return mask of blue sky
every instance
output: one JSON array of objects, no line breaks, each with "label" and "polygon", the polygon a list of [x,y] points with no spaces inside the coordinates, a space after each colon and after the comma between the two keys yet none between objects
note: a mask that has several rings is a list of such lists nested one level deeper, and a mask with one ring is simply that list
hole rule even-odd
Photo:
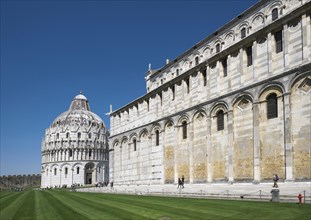
[{"label": "blue sky", "polygon": [[144,77],[150,62],[153,69],[162,68],[167,58],[172,60],[200,41],[257,2],[256,0],[204,1],[87,1],[3,1],[1,3],[1,158],[1,164],[0,175],[27,174],[40,173],[41,155],[41,142],[45,130],[59,114],[67,110],[73,98],[82,90],[84,95],[88,98],[92,111],[99,115],[109,128],[109,117],[104,114],[109,111],[109,104],[113,105],[114,111],[146,93],[145,81]]}]

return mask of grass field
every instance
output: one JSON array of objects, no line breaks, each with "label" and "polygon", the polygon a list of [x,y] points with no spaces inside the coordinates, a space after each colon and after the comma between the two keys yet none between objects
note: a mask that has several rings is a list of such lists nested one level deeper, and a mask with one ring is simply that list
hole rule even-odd
[{"label": "grass field", "polygon": [[40,191],[32,190],[21,192],[0,192],[0,220],[13,219],[94,219],[155,219],[166,220],[175,219],[179,220],[186,219],[282,219],[311,219],[311,204],[306,204],[300,205],[292,203],[275,203],[263,202],[241,201],[215,200],[182,198],[155,197],[147,196],[141,196],[110,194],[83,193],[58,190]]}]

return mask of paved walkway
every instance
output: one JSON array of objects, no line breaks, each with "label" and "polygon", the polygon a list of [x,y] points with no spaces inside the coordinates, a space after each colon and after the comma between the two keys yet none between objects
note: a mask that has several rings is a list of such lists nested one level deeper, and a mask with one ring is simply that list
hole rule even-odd
[{"label": "paved walkway", "polygon": [[95,187],[78,189],[78,191],[86,192],[109,193],[129,194],[144,195],[172,196],[181,197],[215,198],[217,198],[247,200],[255,200],[270,201],[271,197],[271,190],[278,189],[280,201],[289,202],[298,202],[297,194],[302,194],[303,198],[303,202],[311,203],[311,182],[301,182],[297,183],[278,183],[279,187],[275,188],[272,187],[273,183],[262,183],[258,184],[244,183],[239,183],[229,184],[225,183],[221,184],[185,184],[184,188],[180,189],[177,189],[177,185],[172,184],[158,185],[142,185],[138,186],[136,185],[130,186],[120,185],[114,185],[113,190],[110,186],[106,187]]}]

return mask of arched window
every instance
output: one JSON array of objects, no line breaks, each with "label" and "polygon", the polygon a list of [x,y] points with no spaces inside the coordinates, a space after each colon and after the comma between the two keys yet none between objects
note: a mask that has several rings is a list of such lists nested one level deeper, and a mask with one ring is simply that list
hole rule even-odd
[{"label": "arched window", "polygon": [[57,168],[54,168],[54,175],[57,175]]},{"label": "arched window", "polygon": [[69,138],[69,132],[66,133],[66,138]]},{"label": "arched window", "polygon": [[57,139],[59,139],[59,133],[57,133],[56,136]]},{"label": "arched window", "polygon": [[179,69],[176,69],[176,74],[178,77],[179,73]]},{"label": "arched window", "polygon": [[66,166],[65,171],[65,175],[69,174],[68,173],[68,168]]},{"label": "arched window", "polygon": [[269,119],[273,118],[277,118],[278,116],[278,112],[277,99],[277,95],[274,93],[273,93],[268,96],[267,97],[267,118]]},{"label": "arched window", "polygon": [[159,146],[159,131],[157,130],[155,131],[156,137],[156,146]]},{"label": "arched window", "polygon": [[79,174],[80,169],[81,168],[77,167],[77,174]]},{"label": "arched window", "polygon": [[187,139],[187,123],[185,120],[182,124],[182,127],[183,139]]},{"label": "arched window", "polygon": [[89,157],[93,156],[92,155],[92,150],[90,148],[89,153]]},{"label": "arched window", "polygon": [[241,39],[245,38],[246,36],[246,28],[242,28],[241,31]]},{"label": "arched window", "polygon": [[69,157],[72,157],[72,149],[69,149]]},{"label": "arched window", "polygon": [[220,43],[216,44],[216,53],[219,53],[220,51],[220,44],[218,44]]},{"label": "arched window", "polygon": [[137,149],[137,142],[135,138],[133,141],[133,146],[135,152]]},{"label": "arched window", "polygon": [[90,138],[91,140],[92,135],[90,132],[88,135],[89,140]]},{"label": "arched window", "polygon": [[219,110],[216,115],[217,117],[217,131],[225,130],[224,129],[224,114],[223,110]]},{"label": "arched window", "polygon": [[272,21],[276,20],[277,18],[278,20],[278,9],[276,8],[275,7],[272,11]]},{"label": "arched window", "polygon": [[77,135],[78,138],[81,138],[81,134],[80,131]]},{"label": "arched window", "polygon": [[199,63],[199,57],[195,57],[195,65],[198,65]]}]

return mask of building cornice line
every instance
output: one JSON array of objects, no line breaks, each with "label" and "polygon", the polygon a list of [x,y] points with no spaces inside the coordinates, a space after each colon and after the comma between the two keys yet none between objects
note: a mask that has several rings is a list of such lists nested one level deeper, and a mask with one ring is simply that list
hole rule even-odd
[{"label": "building cornice line", "polygon": [[117,136],[131,132],[140,128],[148,126],[161,121],[169,119],[176,116],[181,115],[184,113],[212,103],[218,101],[218,100],[222,100],[226,98],[245,91],[255,87],[257,87],[266,83],[268,83],[292,74],[296,73],[297,75],[309,72],[311,73],[311,63],[307,63],[307,64],[301,66],[293,69],[291,69],[283,73],[276,76],[273,76],[258,82],[249,85],[242,88],[228,93],[224,95],[213,98],[209,100],[196,105],[183,110],[178,112],[161,118],[151,122],[145,124],[114,135],[109,137],[109,139],[112,139]]}]

